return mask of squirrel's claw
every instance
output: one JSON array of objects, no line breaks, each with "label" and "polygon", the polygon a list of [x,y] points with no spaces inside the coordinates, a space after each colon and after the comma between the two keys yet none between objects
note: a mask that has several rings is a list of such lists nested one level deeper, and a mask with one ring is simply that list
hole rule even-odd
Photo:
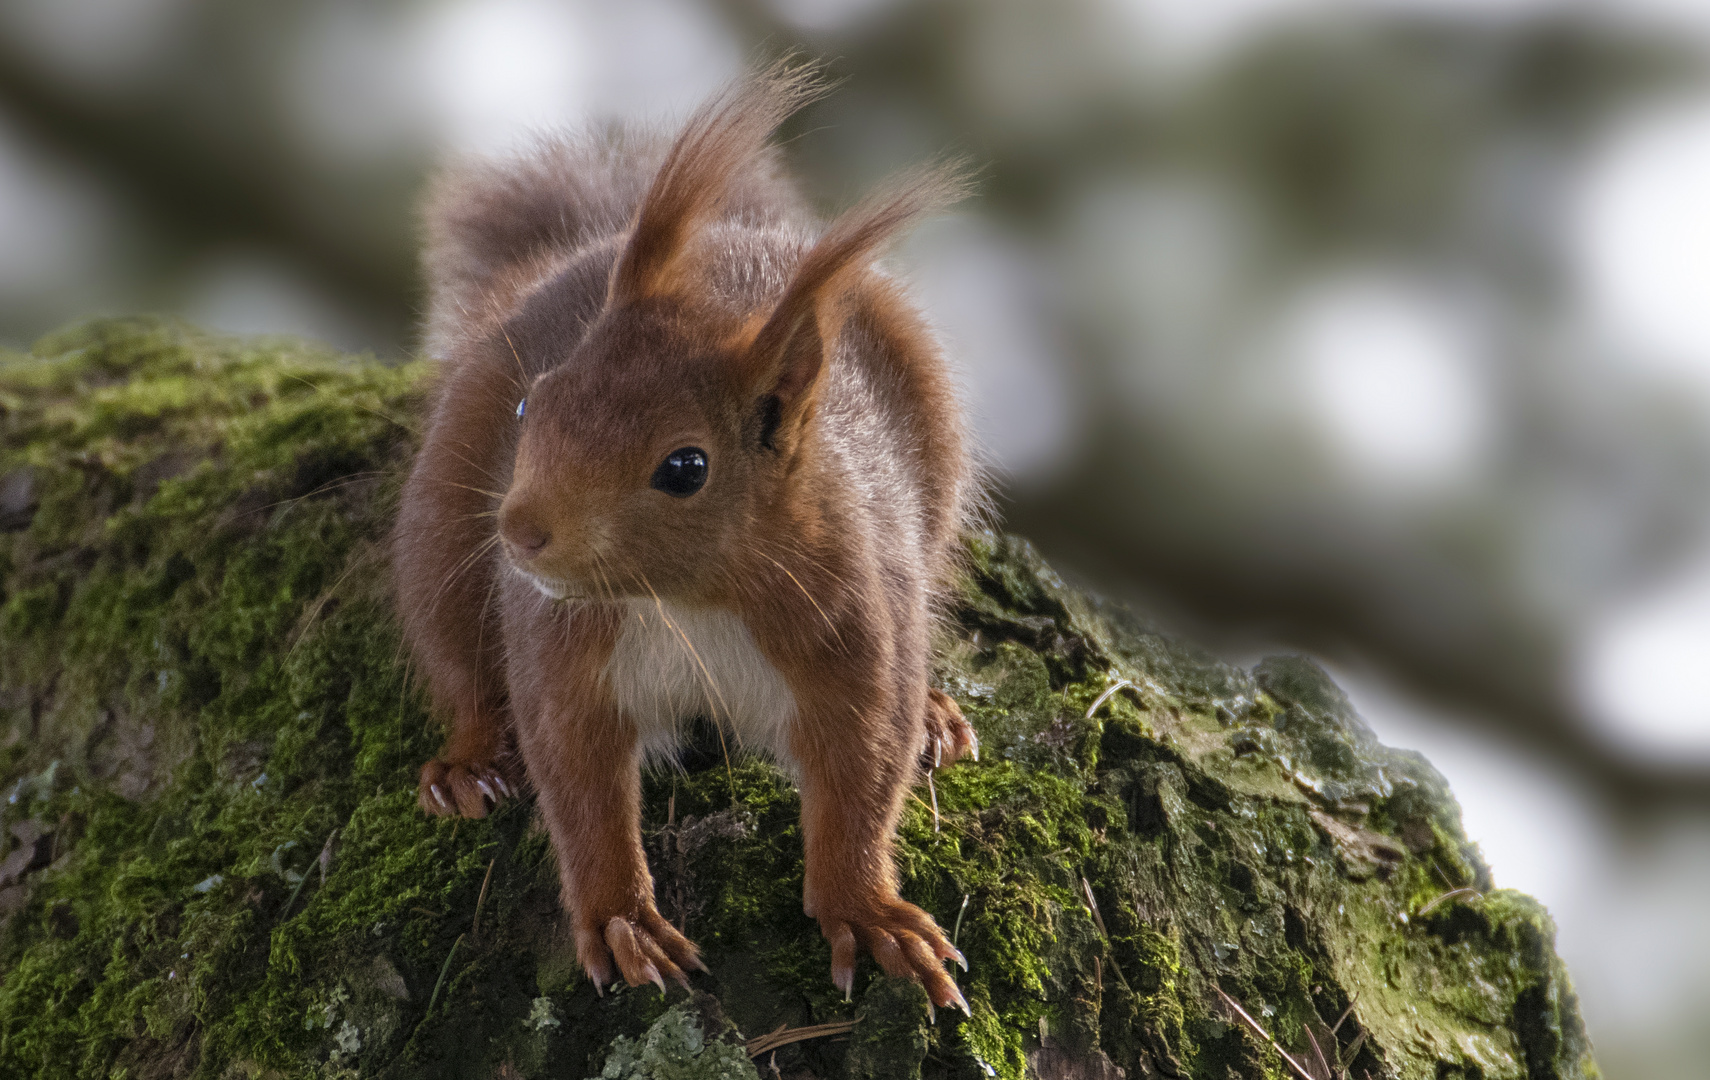
[{"label": "squirrel's claw", "polygon": [[853,931],[846,922],[828,922],[822,925],[822,931],[831,944],[832,956],[832,979],[834,986],[844,992],[846,1001],[852,1000],[857,952],[857,941]]},{"label": "squirrel's claw", "polygon": [[648,981],[654,984],[663,996],[666,992],[666,986],[657,966],[650,962],[643,964],[640,974]]}]

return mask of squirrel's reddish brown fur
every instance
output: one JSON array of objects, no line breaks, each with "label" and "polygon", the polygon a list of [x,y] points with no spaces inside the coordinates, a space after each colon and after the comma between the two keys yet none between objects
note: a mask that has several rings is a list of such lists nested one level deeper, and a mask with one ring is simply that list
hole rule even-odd
[{"label": "squirrel's reddish brown fur", "polygon": [[[519,161],[455,168],[439,180],[428,202],[429,347],[443,366],[430,426],[405,492],[395,538],[399,606],[414,659],[451,731],[442,753],[421,771],[420,804],[428,813],[479,816],[513,789],[504,769],[510,731],[553,843],[581,962],[596,984],[681,981],[700,964],[696,948],[657,912],[639,833],[640,769],[647,757],[669,757],[682,724],[703,715],[789,770],[802,794],[806,908],[830,942],[833,982],[850,992],[857,949],[866,947],[886,971],[919,979],[936,1005],[966,1005],[942,961],[961,958],[929,915],[899,897],[890,844],[924,749],[933,764],[978,749],[953,700],[928,686],[930,623],[976,488],[958,402],[939,346],[896,282],[871,265],[877,250],[906,225],[962,194],[952,169],[916,171],[820,229],[779,170],[766,140],[781,121],[819,91],[811,75],[779,66],[743,81],[705,104],[672,140],[621,131],[547,143]],[[674,452],[678,480],[656,481]]]}]

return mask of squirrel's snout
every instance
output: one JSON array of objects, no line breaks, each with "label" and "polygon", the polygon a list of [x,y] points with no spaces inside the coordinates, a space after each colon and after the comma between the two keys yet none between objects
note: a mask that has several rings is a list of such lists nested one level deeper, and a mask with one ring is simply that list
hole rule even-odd
[{"label": "squirrel's snout", "polygon": [[518,553],[525,556],[534,556],[543,551],[551,541],[551,532],[523,514],[516,512],[515,506],[507,505],[501,508],[499,519],[500,537]]}]

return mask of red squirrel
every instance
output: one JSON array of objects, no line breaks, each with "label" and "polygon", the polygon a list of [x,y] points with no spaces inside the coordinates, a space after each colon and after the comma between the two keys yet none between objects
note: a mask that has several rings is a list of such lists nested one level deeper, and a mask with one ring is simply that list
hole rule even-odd
[{"label": "red squirrel", "polygon": [[929,686],[929,632],[978,489],[957,397],[940,347],[899,283],[872,265],[880,248],[911,222],[961,197],[964,185],[952,168],[916,170],[822,227],[782,176],[769,136],[822,87],[811,71],[776,65],[713,96],[671,140],[620,129],[548,142],[512,162],[467,164],[441,175],[426,201],[429,352],[442,362],[431,422],[405,490],[394,539],[398,602],[408,643],[450,737],[419,777],[419,803],[426,813],[478,817],[513,791],[503,765],[509,730],[551,837],[580,962],[596,985],[687,983],[686,970],[704,969],[695,946],[658,913],[640,836],[640,767],[671,757],[686,723],[704,716],[780,764],[800,788],[805,854],[804,908],[830,942],[833,983],[850,995],[860,947],[887,972],[920,980],[934,1005],[968,1007],[943,962],[965,962],[930,915],[900,898],[890,845],[924,750],[935,764],[977,752],[977,740],[952,699]]}]

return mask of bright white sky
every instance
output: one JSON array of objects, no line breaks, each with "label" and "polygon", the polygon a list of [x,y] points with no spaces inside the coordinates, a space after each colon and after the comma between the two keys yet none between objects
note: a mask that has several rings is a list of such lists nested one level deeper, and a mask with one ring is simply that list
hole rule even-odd
[{"label": "bright white sky", "polygon": [[1315,283],[1304,291],[1270,335],[1292,375],[1283,385],[1296,387],[1304,399],[1299,405],[1310,430],[1327,445],[1327,459],[1369,502],[1425,498],[1479,484],[1495,430],[1488,388],[1481,380],[1487,359],[1465,317],[1417,282],[1370,268]]},{"label": "bright white sky", "polygon": [[1624,604],[1587,633],[1577,668],[1581,681],[1579,689],[1594,708],[1607,736],[1645,756],[1663,760],[1693,759],[1710,763],[1710,697],[1706,691],[1706,675],[1710,673],[1710,552],[1705,558]]},{"label": "bright white sky", "polygon": [[1598,154],[1582,188],[1573,246],[1594,319],[1615,339],[1630,347],[1632,362],[1694,394],[1710,416],[1710,94],[1663,104],[1619,126]]},{"label": "bright white sky", "polygon": [[[1663,106],[1616,131],[1599,155],[1581,190],[1573,248],[1587,300],[1587,318],[1594,332],[1622,345],[1622,356],[1643,375],[1672,390],[1710,425],[1710,94]],[[1604,720],[1611,736],[1652,755],[1686,754],[1710,759],[1710,696],[1705,695],[1701,679],[1710,666],[1710,550],[1671,577],[1625,603],[1589,629],[1582,644],[1582,690]]]}]

